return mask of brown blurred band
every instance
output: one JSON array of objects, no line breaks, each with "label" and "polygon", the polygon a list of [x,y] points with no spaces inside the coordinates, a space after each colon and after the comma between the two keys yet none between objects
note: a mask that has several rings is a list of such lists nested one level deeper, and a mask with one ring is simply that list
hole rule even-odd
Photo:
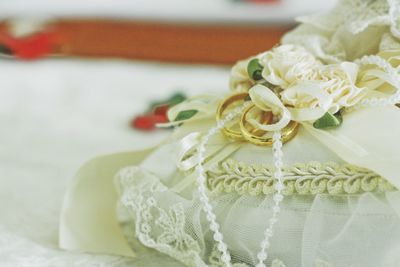
[{"label": "brown blurred band", "polygon": [[273,47],[279,41],[281,37],[289,28],[288,26],[271,26],[267,27],[194,25],[168,24],[141,22],[109,21],[97,20],[59,21],[54,25],[56,30],[64,41],[60,52],[66,55],[92,57],[112,57],[175,62],[231,64],[237,61]]},{"label": "brown blurred band", "polygon": [[68,20],[53,21],[50,26],[57,36],[60,43],[59,51],[62,55],[71,56],[106,58],[118,58],[152,60],[182,63],[198,63],[231,64],[239,60],[269,49],[279,42],[281,36],[292,27],[287,25],[259,26],[254,26],[194,24],[130,21],[94,19],[72,19]]}]

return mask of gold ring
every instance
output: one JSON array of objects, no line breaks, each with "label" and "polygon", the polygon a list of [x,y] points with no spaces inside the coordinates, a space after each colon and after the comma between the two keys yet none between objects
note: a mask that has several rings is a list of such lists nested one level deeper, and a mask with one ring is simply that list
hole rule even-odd
[{"label": "gold ring", "polygon": [[[240,120],[240,127],[242,134],[243,138],[253,144],[261,146],[272,146],[273,142],[273,136],[263,136],[267,132],[261,130],[262,132],[261,134],[259,129],[257,132],[249,131],[246,126],[246,116],[252,109],[256,107],[254,104],[252,104],[244,110]],[[285,143],[291,140],[297,133],[299,124],[294,121],[290,121],[286,127],[281,130],[282,138],[282,143]],[[272,118],[273,117],[272,112],[268,112]]]},{"label": "gold ring", "polygon": [[[232,104],[235,102],[242,101],[246,101],[247,96],[248,98],[248,93],[246,92],[244,93],[238,93],[230,96],[226,98],[222,101],[218,107],[216,115],[216,118],[217,122],[222,120],[224,111]],[[242,135],[239,126],[237,130],[232,127],[223,127],[221,130],[226,136],[235,140],[244,140]]]}]

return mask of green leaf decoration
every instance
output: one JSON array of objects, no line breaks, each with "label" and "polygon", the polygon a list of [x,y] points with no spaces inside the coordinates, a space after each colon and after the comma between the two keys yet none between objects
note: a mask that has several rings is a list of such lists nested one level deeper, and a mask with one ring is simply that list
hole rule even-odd
[{"label": "green leaf decoration", "polygon": [[155,108],[158,106],[165,105],[169,105],[167,106],[171,107],[180,103],[186,100],[188,98],[182,93],[178,93],[180,92],[176,93],[167,99],[159,101],[152,102],[149,107],[148,112],[150,112]]},{"label": "green leaf decoration", "polygon": [[259,59],[255,58],[251,60],[250,60],[249,64],[248,62],[247,71],[249,76],[255,81],[260,80],[264,77],[262,77],[262,72],[263,66],[260,64]]},{"label": "green leaf decoration", "polygon": [[185,111],[180,111],[176,117],[174,121],[180,121],[187,120],[191,118],[196,114],[198,113],[198,110],[183,110]]},{"label": "green leaf decoration", "polygon": [[327,112],[320,118],[314,122],[313,127],[319,129],[326,129],[339,127],[342,123],[343,122],[343,118],[341,112],[341,111],[336,112],[338,113],[332,114],[328,112]]},{"label": "green leaf decoration", "polygon": [[180,103],[186,100],[187,98],[184,94],[180,93],[175,93],[168,101],[169,106],[171,107]]}]

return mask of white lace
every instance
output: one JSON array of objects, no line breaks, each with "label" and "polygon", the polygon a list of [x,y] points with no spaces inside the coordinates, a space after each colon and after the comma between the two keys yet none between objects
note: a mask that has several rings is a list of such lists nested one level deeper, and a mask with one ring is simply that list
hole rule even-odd
[{"label": "white lace", "polygon": [[400,102],[400,76],[397,69],[396,69],[388,62],[384,59],[378,56],[374,55],[364,56],[360,59],[356,61],[359,65],[375,65],[382,69],[385,73],[387,77],[385,80],[395,88],[396,92],[389,97],[385,98],[378,98],[374,97],[372,98],[363,99],[357,104],[351,107],[346,109],[345,112],[350,112],[366,107],[391,106],[393,106]]},{"label": "white lace", "polygon": [[326,14],[303,17],[298,18],[299,21],[305,23],[310,24],[329,30],[333,31],[342,26],[346,27],[351,33],[356,34],[361,32],[371,25],[388,25],[391,21],[389,12],[390,6],[386,0],[340,0],[340,2],[335,9]]},{"label": "white lace", "polygon": [[385,60],[378,56],[372,55],[370,56],[366,56],[362,57],[359,61],[361,65],[376,65],[387,73],[388,77],[387,83],[388,82],[396,89],[396,93],[386,99],[386,98],[379,99],[375,98],[371,99],[365,99],[361,101],[361,105],[366,106],[372,106],[383,105],[381,106],[390,105],[394,105],[400,101],[400,77],[397,69],[396,69],[390,64]]},{"label": "white lace", "polygon": [[[117,179],[121,184],[124,190],[121,197],[122,211],[120,212],[126,213],[126,218],[129,223],[125,227],[135,229],[133,233],[127,234],[128,240],[133,240],[137,237],[142,244],[172,257],[188,266],[204,267],[208,266],[217,267],[225,267],[227,263],[223,261],[221,252],[217,244],[201,249],[201,239],[196,239],[188,233],[188,225],[187,220],[190,218],[187,213],[189,207],[177,202],[171,205],[157,201],[154,195],[165,194],[169,194],[168,188],[162,185],[157,181],[138,182],[138,177],[143,175],[138,167],[128,167],[121,170],[117,175]],[[334,267],[327,262],[316,258],[313,267]],[[271,267],[287,267],[283,260],[274,258],[271,262]],[[253,265],[237,262],[230,265],[234,267],[249,267]],[[129,217],[130,212],[134,211],[134,218]],[[203,255],[206,261],[201,260],[201,255]],[[209,253],[205,252],[210,249]]]},{"label": "white lace", "polygon": [[158,183],[147,183],[140,187],[132,186],[133,182],[132,179],[136,170],[135,168],[126,168],[118,174],[120,182],[129,189],[124,192],[121,201],[125,208],[130,208],[136,212],[135,217],[135,231],[137,236],[141,243],[148,247],[154,248],[161,252],[171,256],[177,259],[188,266],[194,266],[199,260],[195,258],[200,254],[200,248],[197,242],[191,236],[186,233],[184,228],[185,224],[185,218],[182,205],[178,203],[173,205],[167,210],[163,209],[152,195],[157,192],[162,192],[167,189]]},{"label": "white lace", "polygon": [[[282,43],[286,44],[288,43],[301,45],[306,48],[318,58],[327,63],[337,63],[343,61],[352,61],[354,58],[353,52],[361,57],[366,54],[357,54],[360,50],[369,54],[375,54],[381,50],[399,48],[399,41],[395,38],[400,38],[399,0],[340,0],[336,7],[327,13],[297,18],[303,24],[282,38]],[[370,39],[363,39],[362,33],[368,30],[373,30],[375,26],[383,28],[377,32],[373,32]],[[376,41],[379,45],[379,50],[372,51],[370,45]]]}]

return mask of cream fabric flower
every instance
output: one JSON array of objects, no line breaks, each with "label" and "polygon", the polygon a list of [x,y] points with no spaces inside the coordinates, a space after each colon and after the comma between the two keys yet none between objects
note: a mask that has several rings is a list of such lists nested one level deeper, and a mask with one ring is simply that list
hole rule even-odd
[{"label": "cream fabric flower", "polygon": [[316,59],[313,55],[300,46],[290,45],[282,45],[274,49],[266,52],[258,56],[261,65],[264,66],[262,73],[263,78],[268,82],[279,87],[286,88],[297,81],[305,79],[311,79],[315,71],[313,70],[323,65],[322,63]]},{"label": "cream fabric flower", "polygon": [[[309,72],[300,79],[296,80],[286,89],[281,92],[281,98],[284,104],[298,108],[313,108],[320,106],[322,99],[325,103],[324,108],[332,113],[335,113],[344,107],[349,107],[356,104],[365,94],[367,92],[362,88],[357,87],[356,83],[359,68],[357,64],[348,62],[344,62],[339,64],[323,65],[317,65]],[[310,86],[318,89],[311,91],[306,87],[311,87]],[[325,100],[318,96],[323,93],[325,93],[324,96]],[[328,101],[330,106],[325,105]]]},{"label": "cream fabric flower", "polygon": [[255,83],[249,76],[248,72],[247,71],[247,67],[250,60],[246,59],[247,60],[242,60],[237,62],[232,68],[231,70],[230,83],[230,89],[233,91],[239,92],[248,91]]},{"label": "cream fabric flower", "polygon": [[[347,62],[325,65],[314,57],[314,56],[302,47],[293,45],[282,45],[257,56],[262,67],[262,79],[256,82],[251,79],[247,73],[246,64],[249,60],[238,63],[235,67],[233,71],[236,75],[232,80],[236,82],[234,85],[239,89],[249,91],[252,101],[262,110],[272,110],[280,119],[278,123],[271,127],[275,130],[287,124],[289,120],[301,121],[311,121],[319,119],[327,112],[334,114],[344,107],[349,107],[358,103],[361,98],[365,96],[366,90],[356,85],[359,67],[356,63]],[[264,93],[263,90],[272,91],[268,94]],[[241,76],[237,75],[241,72]],[[276,93],[276,97],[272,96]]]}]

